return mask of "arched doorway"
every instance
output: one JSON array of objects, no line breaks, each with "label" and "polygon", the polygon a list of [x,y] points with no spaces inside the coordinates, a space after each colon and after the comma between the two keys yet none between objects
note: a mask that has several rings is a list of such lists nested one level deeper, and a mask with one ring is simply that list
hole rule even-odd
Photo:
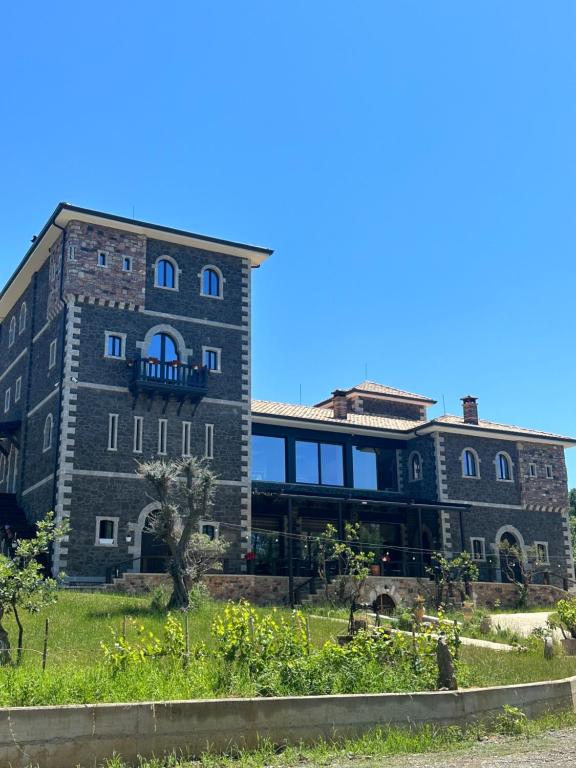
[{"label": "arched doorway", "polygon": [[[519,582],[523,581],[522,576],[522,572],[517,553],[522,553],[522,548],[519,539],[511,531],[506,531],[500,537],[498,545],[498,549],[500,553],[500,561],[501,579],[503,583]],[[502,543],[507,548],[503,551],[501,548]]]},{"label": "arched doorway", "polygon": [[178,379],[178,366],[173,364],[180,361],[180,357],[177,345],[173,338],[168,334],[164,332],[159,332],[153,336],[148,346],[146,353],[148,360],[146,368],[146,374],[148,378],[154,378],[163,380]]},{"label": "arched doorway", "polygon": [[392,616],[396,607],[396,604],[394,600],[390,595],[386,594],[379,594],[372,604],[373,611],[382,615]]},{"label": "arched doorway", "polygon": [[150,528],[149,522],[151,517],[147,515],[141,536],[141,552],[140,573],[164,573],[167,571],[170,554],[169,548]]}]

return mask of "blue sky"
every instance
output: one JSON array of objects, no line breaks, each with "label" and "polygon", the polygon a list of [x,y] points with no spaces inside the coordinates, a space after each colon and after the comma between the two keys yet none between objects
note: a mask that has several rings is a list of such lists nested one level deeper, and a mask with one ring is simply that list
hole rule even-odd
[{"label": "blue sky", "polygon": [[[338,387],[370,379],[436,397],[451,412],[459,412],[461,394],[477,394],[482,417],[576,435],[574,329],[576,162],[576,4],[571,2],[424,0],[302,1],[102,2],[97,6],[70,2],[10,4],[4,8],[0,54],[0,283],[8,277],[59,200],[223,237],[274,247],[275,254],[254,276],[253,394],[258,398],[297,401],[314,402]],[[576,451],[567,452],[572,485],[576,485]]]}]

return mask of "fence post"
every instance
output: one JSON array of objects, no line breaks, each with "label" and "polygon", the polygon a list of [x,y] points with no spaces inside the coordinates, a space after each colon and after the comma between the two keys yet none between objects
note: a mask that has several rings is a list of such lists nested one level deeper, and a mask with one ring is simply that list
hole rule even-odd
[{"label": "fence post", "polygon": [[45,627],[43,647],[42,662],[42,671],[44,672],[46,668],[47,658],[48,635],[49,629],[49,620],[47,617],[45,620]]}]

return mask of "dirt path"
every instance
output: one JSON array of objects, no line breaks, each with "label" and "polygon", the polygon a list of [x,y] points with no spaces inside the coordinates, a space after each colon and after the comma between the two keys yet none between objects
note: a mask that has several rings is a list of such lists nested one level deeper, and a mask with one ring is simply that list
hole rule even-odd
[{"label": "dirt path", "polygon": [[534,612],[532,613],[496,614],[491,616],[493,626],[511,630],[523,636],[528,636],[534,628],[541,627],[545,627],[547,619],[550,614],[549,612]]},{"label": "dirt path", "polygon": [[[540,768],[540,766],[555,766],[555,768],[572,768],[576,763],[576,729],[567,729],[549,733],[541,738],[531,740],[495,738],[479,743],[476,747],[462,752],[421,755],[408,755],[401,757],[380,757],[376,758],[360,757],[323,763],[324,768],[519,768]],[[307,768],[313,768],[309,762]]]}]

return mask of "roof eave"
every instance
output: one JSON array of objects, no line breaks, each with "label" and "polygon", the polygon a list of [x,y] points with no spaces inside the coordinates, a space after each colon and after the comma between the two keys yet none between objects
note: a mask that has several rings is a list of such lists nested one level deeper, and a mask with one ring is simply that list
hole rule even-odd
[{"label": "roof eave", "polygon": [[535,434],[526,433],[515,430],[508,430],[484,427],[480,425],[458,424],[450,424],[433,420],[420,427],[415,428],[415,431],[418,435],[427,434],[438,431],[458,433],[477,434],[484,437],[494,435],[519,442],[546,442],[556,444],[568,448],[576,446],[576,439],[565,436],[558,436],[541,434],[533,433]]}]

